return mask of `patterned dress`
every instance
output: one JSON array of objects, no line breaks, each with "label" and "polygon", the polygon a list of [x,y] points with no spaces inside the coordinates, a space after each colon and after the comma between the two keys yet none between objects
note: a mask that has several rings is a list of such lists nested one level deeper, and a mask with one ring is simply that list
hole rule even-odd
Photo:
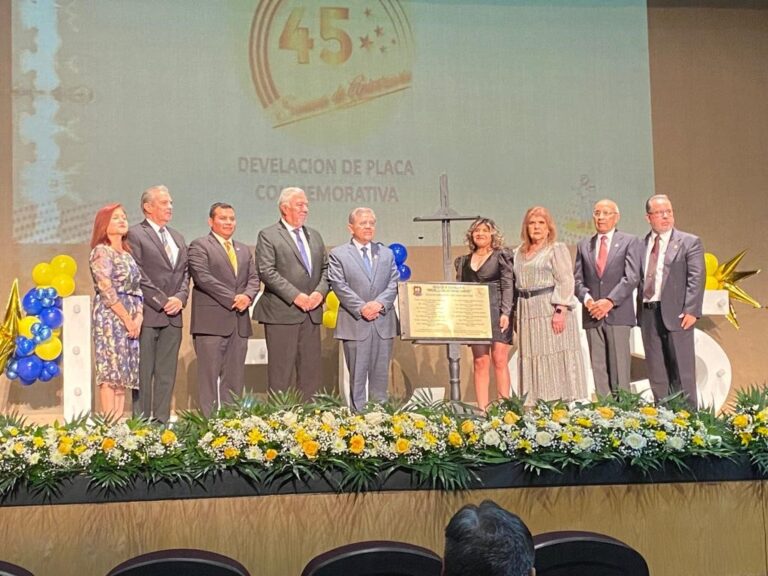
[{"label": "patterned dress", "polygon": [[[515,254],[514,267],[516,288],[525,291],[532,291],[553,287],[553,290],[525,298],[520,295],[517,300],[516,314],[519,349],[519,378],[521,394],[527,393],[527,403],[532,404],[538,399],[550,400],[557,399],[571,400],[587,398],[586,377],[583,364],[577,321],[572,310],[574,306],[574,284],[572,260],[565,244],[558,242],[543,248],[528,260],[519,248]],[[563,333],[555,334],[552,328],[552,320],[555,305],[568,307],[571,311],[565,312],[566,324]]]},{"label": "patterned dress", "polygon": [[[489,283],[489,291],[491,314],[491,321],[493,333],[492,341],[511,344],[513,336],[512,323],[512,314],[514,281],[512,267],[512,254],[505,248],[494,250],[476,272],[471,266],[471,253],[455,259],[456,280],[462,282]],[[503,333],[499,326],[500,314],[507,314],[510,318],[510,327]]]},{"label": "patterned dress", "polygon": [[97,245],[91,252],[89,262],[96,293],[92,316],[92,325],[95,354],[96,378],[97,384],[105,384],[113,388],[139,389],[139,340],[128,338],[127,331],[123,323],[110,307],[120,301],[131,316],[142,311],[143,296],[140,286],[140,270],[129,252],[120,252],[107,245]]}]

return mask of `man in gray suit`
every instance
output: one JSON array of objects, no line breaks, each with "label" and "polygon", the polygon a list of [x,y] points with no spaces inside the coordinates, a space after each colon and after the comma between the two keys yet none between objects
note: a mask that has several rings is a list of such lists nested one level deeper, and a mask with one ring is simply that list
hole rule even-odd
[{"label": "man in gray suit", "polygon": [[264,325],[268,357],[268,387],[272,390],[284,391],[290,387],[294,368],[296,372],[296,386],[307,401],[322,387],[320,324],[322,320],[322,304],[328,291],[327,272],[327,259],[323,240],[319,232],[305,225],[309,204],[304,191],[299,188],[291,187],[282,190],[278,203],[281,219],[275,224],[261,231],[258,236],[256,255],[259,274],[265,290],[255,306],[254,318]]},{"label": "man in gray suit", "polygon": [[695,408],[698,404],[695,374],[694,323],[701,316],[706,276],[703,247],[699,237],[674,229],[674,215],[671,203],[666,195],[654,195],[646,203],[646,217],[652,230],[645,238],[645,251],[638,293],[638,321],[641,328],[650,383],[656,401],[674,392],[682,391]]},{"label": "man in gray suit", "polygon": [[638,282],[642,256],[642,243],[636,236],[619,231],[616,226],[620,219],[620,212],[616,203],[608,198],[595,203],[593,214],[594,223],[597,234],[580,242],[577,247],[574,272],[576,297],[583,303],[582,324],[586,332],[597,395],[606,396],[621,389],[630,390],[630,330],[636,323],[633,294]]},{"label": "man in gray suit", "polygon": [[141,287],[144,295],[143,314],[144,319],[139,340],[140,350],[140,388],[133,392],[133,416],[143,416],[165,423],[169,421],[172,396],[176,378],[178,355],[182,337],[182,310],[186,305],[189,293],[189,280],[187,247],[183,236],[176,230],[167,226],[173,215],[173,202],[167,187],[160,185],[146,189],[141,196],[141,207],[146,219],[130,228],[127,237],[132,254],[141,271]]},{"label": "man in gray suit", "polygon": [[230,204],[216,203],[211,206],[209,217],[210,234],[192,241],[189,248],[189,265],[194,284],[193,288],[191,330],[198,363],[198,380],[200,408],[206,416],[221,405],[242,394],[244,386],[244,367],[248,339],[252,332],[248,309],[258,293],[260,285],[255,263],[247,246],[232,239],[236,226],[235,211]]},{"label": "man in gray suit", "polygon": [[352,235],[350,242],[336,247],[329,254],[328,279],[340,303],[335,331],[335,338],[342,340],[347,367],[349,371],[351,407],[358,411],[363,409],[368,399],[374,402],[384,402],[387,398],[389,367],[394,338],[397,333],[397,322],[393,305],[397,292],[398,271],[392,251],[387,247],[373,241],[377,219],[371,208],[355,208],[350,214],[348,227]]}]

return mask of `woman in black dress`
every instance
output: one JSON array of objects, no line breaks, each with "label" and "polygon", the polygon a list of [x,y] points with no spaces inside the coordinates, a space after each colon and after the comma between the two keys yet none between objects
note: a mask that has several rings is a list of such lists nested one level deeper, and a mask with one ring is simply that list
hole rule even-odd
[{"label": "woman in black dress", "polygon": [[486,218],[477,218],[470,226],[466,234],[465,240],[470,250],[469,254],[459,257],[455,262],[457,281],[485,283],[489,285],[492,330],[492,343],[471,345],[474,368],[474,383],[478,406],[484,410],[489,403],[490,366],[493,362],[498,398],[508,398],[510,393],[510,377],[508,367],[508,357],[513,335],[511,317],[512,313],[514,281],[513,272],[513,256],[503,245],[503,237],[493,220]]}]

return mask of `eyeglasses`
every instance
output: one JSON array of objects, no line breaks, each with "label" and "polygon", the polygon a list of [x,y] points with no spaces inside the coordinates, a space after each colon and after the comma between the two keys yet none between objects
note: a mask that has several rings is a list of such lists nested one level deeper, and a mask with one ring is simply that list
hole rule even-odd
[{"label": "eyeglasses", "polygon": [[648,212],[649,215],[654,216],[670,216],[674,213],[672,209],[667,209],[665,210],[658,210],[650,212]]},{"label": "eyeglasses", "polygon": [[600,211],[596,210],[591,214],[595,217],[599,217],[603,216],[608,217],[618,214],[614,211]]}]

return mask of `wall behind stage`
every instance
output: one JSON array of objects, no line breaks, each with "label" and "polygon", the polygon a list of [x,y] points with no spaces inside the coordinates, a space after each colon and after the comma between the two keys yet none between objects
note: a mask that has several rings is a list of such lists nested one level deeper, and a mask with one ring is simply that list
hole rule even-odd
[{"label": "wall behind stage", "polygon": [[[671,2],[651,1],[648,12],[648,31],[653,154],[656,191],[669,194],[674,202],[678,227],[701,235],[706,249],[724,260],[745,248],[750,249],[740,269],[767,267],[768,243],[761,226],[768,220],[765,198],[768,179],[768,112],[764,104],[768,98],[768,2],[728,2],[728,8],[704,0],[673,7]],[[11,205],[13,196],[12,165],[10,0],[0,0],[0,195],[4,208],[0,214],[0,243],[6,248],[0,275],[0,300],[3,304],[12,278],[23,277],[26,284],[33,265],[63,251],[73,254],[80,263],[87,263],[87,245],[14,244]],[[705,319],[699,324],[721,344],[732,361],[735,388],[766,381],[768,358],[762,347],[768,322],[767,312],[735,304],[742,330],[737,331],[724,319]],[[393,371],[394,391],[403,395],[420,386],[440,386],[447,382],[447,366],[442,349],[397,343]],[[8,397],[11,407],[33,414],[55,414],[60,411],[60,380],[24,388],[12,383]],[[416,281],[440,279],[439,249],[409,241],[409,261]],[[194,354],[188,337],[184,340],[177,393],[177,408],[191,407],[196,393]],[[330,385],[336,382],[338,370],[337,345],[326,331],[323,344],[324,372]],[[768,303],[768,272],[742,282],[743,288],[760,301]],[[452,195],[453,206],[463,213],[477,210],[475,201],[462,197],[457,186]],[[248,376],[256,391],[264,390],[265,372],[262,367],[248,367]],[[467,399],[472,399],[469,356],[464,357],[461,385]],[[87,293],[91,287],[88,271],[81,268],[77,278],[79,292]],[[518,234],[517,223],[505,223],[506,238],[513,244]],[[438,206],[436,181],[434,191],[426,193],[425,206]],[[455,255],[460,253],[461,226],[454,228]],[[615,195],[603,188],[605,195]]]}]

